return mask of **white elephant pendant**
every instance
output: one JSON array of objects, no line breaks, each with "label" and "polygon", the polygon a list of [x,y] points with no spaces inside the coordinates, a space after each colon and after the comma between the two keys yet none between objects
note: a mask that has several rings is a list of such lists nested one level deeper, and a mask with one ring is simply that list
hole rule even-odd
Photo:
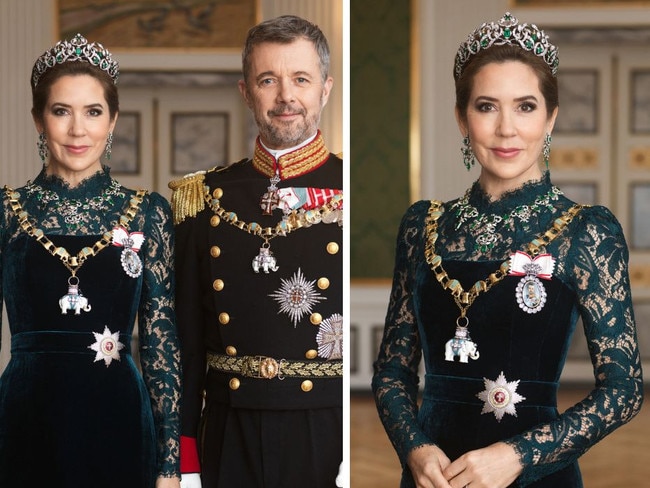
[{"label": "white elephant pendant", "polygon": [[88,312],[92,309],[87,298],[83,296],[79,289],[78,284],[68,284],[68,293],[59,299],[59,305],[62,314],[67,314],[67,310],[73,310],[75,315],[79,315],[81,311]]},{"label": "white elephant pendant", "polygon": [[445,360],[448,361],[454,362],[455,355],[459,357],[459,362],[464,363],[468,363],[469,358],[476,360],[480,357],[477,345],[470,339],[467,328],[458,326],[454,337],[445,343]]},{"label": "white elephant pendant", "polygon": [[279,268],[277,265],[276,259],[273,255],[269,248],[264,246],[260,248],[260,252],[252,261],[252,267],[255,273],[259,273],[261,269],[262,271],[267,274],[271,271],[276,272]]}]

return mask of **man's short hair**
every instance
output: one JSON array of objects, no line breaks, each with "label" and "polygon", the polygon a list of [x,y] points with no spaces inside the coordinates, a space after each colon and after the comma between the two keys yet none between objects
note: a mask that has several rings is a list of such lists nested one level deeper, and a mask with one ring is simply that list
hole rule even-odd
[{"label": "man's short hair", "polygon": [[318,54],[322,81],[326,81],[329,72],[330,54],[328,43],[326,38],[318,26],[297,16],[289,15],[284,15],[260,23],[249,30],[242,54],[242,63],[244,79],[247,83],[250,70],[250,57],[254,47],[259,44],[266,43],[273,43],[288,44],[300,39],[305,39],[312,42]]}]

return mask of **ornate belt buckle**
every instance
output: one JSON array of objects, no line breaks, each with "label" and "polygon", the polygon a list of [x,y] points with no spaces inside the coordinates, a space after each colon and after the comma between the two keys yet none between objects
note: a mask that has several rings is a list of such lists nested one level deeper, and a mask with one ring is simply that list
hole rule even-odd
[{"label": "ornate belt buckle", "polygon": [[260,356],[256,357],[259,366],[258,373],[258,378],[271,379],[277,377],[280,369],[278,361],[272,358],[268,357]]}]

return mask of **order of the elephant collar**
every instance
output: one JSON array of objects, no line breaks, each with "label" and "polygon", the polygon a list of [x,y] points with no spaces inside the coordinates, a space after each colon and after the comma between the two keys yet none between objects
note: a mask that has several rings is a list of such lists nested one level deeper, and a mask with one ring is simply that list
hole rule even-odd
[{"label": "order of the elephant collar", "polygon": [[323,164],[329,157],[329,152],[326,146],[321,133],[319,130],[311,142],[301,146],[294,150],[287,153],[283,154],[277,159],[263,146],[259,137],[257,138],[255,148],[253,160],[253,165],[256,170],[268,177],[274,176],[277,170],[281,180],[296,177],[310,172]]}]

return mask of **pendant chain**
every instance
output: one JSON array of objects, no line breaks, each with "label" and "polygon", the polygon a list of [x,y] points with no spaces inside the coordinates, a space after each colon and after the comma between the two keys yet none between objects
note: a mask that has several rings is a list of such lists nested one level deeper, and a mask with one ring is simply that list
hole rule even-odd
[{"label": "pendant chain", "polygon": [[[434,249],[437,238],[438,219],[444,212],[442,201],[432,200],[425,222],[425,234],[426,238],[425,253],[425,259],[434,273],[438,282],[442,285],[443,289],[449,289],[460,311],[460,319],[467,320],[466,313],[480,293],[486,292],[507,276],[510,265],[510,259],[504,261],[496,271],[492,273],[484,280],[478,281],[466,292],[458,280],[450,278],[442,265],[442,257],[436,254]],[[556,238],[585,206],[577,204],[555,219],[551,227],[545,232],[539,235],[525,246],[529,256],[536,257],[552,241]]]},{"label": "pendant chain", "polygon": [[208,192],[206,192],[205,200],[214,213],[230,224],[252,235],[256,235],[264,240],[267,246],[270,240],[278,236],[285,236],[294,231],[301,228],[323,223],[327,224],[337,222],[341,225],[342,219],[340,211],[343,201],[343,195],[339,194],[333,196],[331,200],[319,208],[305,211],[293,211],[287,215],[274,227],[263,227],[256,222],[247,223],[239,219],[235,212],[231,212],[221,207],[220,202],[218,198],[212,198]]},{"label": "pendant chain", "polygon": [[[20,194],[7,186],[5,186],[5,193],[22,229],[31,237],[33,237],[53,256],[59,258],[66,268],[70,271],[72,276],[76,278],[76,273],[86,261],[88,257],[94,256],[110,244],[112,239],[112,230],[105,232],[101,238],[90,247],[85,247],[74,256],[70,255],[68,251],[62,247],[58,247],[46,236],[43,230],[34,226],[29,220],[29,215],[23,208],[19,200]],[[130,205],[124,215],[120,216],[119,225],[128,229],[129,224],[136,215],[146,193],[146,190],[138,190],[137,194],[130,199]]]}]

